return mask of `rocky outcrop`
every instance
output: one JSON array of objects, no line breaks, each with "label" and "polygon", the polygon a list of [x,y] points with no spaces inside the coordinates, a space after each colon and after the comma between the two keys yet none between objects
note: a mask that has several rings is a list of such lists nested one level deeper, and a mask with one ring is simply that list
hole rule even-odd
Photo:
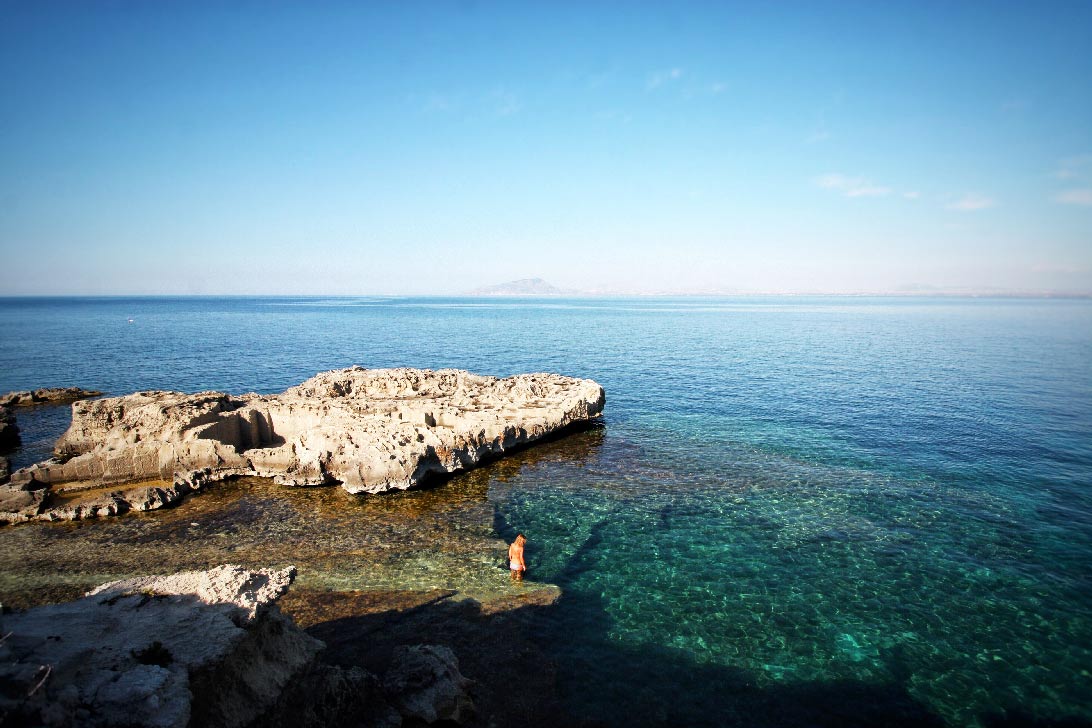
[{"label": "rocky outcrop", "polygon": [[250,570],[231,564],[209,570],[129,579],[103,584],[79,600],[2,615],[0,635],[0,726],[23,726],[117,728],[124,726],[239,728],[288,724],[297,728],[334,728],[363,725],[394,728],[403,725],[464,723],[473,716],[474,706],[468,691],[471,684],[459,671],[457,659],[447,646],[423,645],[396,648],[387,674],[381,678],[359,667],[328,665],[316,659],[325,644],[305,633],[275,605],[295,577],[295,568]]},{"label": "rocky outcrop", "polygon": [[100,396],[103,392],[91,390],[86,390],[76,387],[67,387],[63,388],[43,388],[30,391],[15,391],[0,395],[0,407],[23,407],[44,404],[58,404],[72,402],[84,399]]},{"label": "rocky outcrop", "polygon": [[74,602],[45,606],[2,617],[3,642],[0,647],[0,722],[5,725],[80,726],[247,726],[274,705],[290,678],[311,665],[322,643],[305,634],[273,604],[293,580],[295,570],[250,570],[228,565],[206,571],[109,583]]},{"label": "rocky outcrop", "polygon": [[368,369],[354,368],[323,373],[276,396],[233,395],[211,392],[192,394],[156,391],[74,403],[72,425],[55,446],[56,458],[12,474],[9,488],[30,492],[45,486],[53,493],[98,489],[90,505],[70,496],[63,502],[49,496],[18,511],[0,512],[0,521],[76,518],[155,508],[170,504],[208,482],[236,475],[266,476],[288,485],[339,484],[351,493],[374,493],[414,487],[433,477],[467,469],[571,425],[590,420],[602,411],[606,395],[596,382],[550,374],[528,374],[499,379],[458,370]]}]

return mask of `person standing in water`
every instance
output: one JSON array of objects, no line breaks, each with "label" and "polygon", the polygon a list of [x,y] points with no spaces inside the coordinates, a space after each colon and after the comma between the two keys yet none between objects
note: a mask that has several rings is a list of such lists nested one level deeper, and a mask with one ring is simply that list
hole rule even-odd
[{"label": "person standing in water", "polygon": [[513,580],[521,581],[526,570],[526,566],[524,558],[524,546],[527,540],[522,533],[517,535],[515,541],[509,546],[508,555],[511,576]]}]

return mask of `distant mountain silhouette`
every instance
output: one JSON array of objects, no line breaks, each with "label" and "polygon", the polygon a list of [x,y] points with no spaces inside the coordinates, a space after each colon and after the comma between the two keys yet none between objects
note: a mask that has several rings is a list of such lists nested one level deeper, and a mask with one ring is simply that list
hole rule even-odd
[{"label": "distant mountain silhouette", "polygon": [[556,287],[540,278],[528,278],[480,288],[471,291],[469,295],[549,295],[563,294],[571,292]]}]

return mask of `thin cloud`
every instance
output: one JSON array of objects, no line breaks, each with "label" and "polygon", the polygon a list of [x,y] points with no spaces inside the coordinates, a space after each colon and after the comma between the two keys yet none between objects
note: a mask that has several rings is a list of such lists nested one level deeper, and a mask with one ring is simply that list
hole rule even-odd
[{"label": "thin cloud", "polygon": [[904,192],[902,196],[906,199],[915,200],[919,199],[921,195],[919,191],[908,191]]},{"label": "thin cloud", "polygon": [[1084,177],[1088,169],[1092,167],[1092,155],[1079,155],[1060,160],[1057,168],[1054,173],[1055,177],[1062,180],[1070,180]]},{"label": "thin cloud", "polygon": [[821,188],[839,192],[849,198],[886,196],[892,193],[891,188],[873,183],[866,179],[858,177],[851,177],[837,173],[830,173],[816,178],[815,183]]},{"label": "thin cloud", "polygon": [[659,88],[664,85],[679,80],[683,74],[683,69],[676,67],[669,69],[657,71],[650,74],[646,83],[646,90],[650,91]]},{"label": "thin cloud", "polygon": [[1055,197],[1055,201],[1062,204],[1066,204],[1084,206],[1092,206],[1092,188],[1077,188],[1063,191]]},{"label": "thin cloud", "polygon": [[824,129],[819,129],[808,136],[805,140],[806,143],[813,144],[825,141],[831,138],[831,134]]},{"label": "thin cloud", "polygon": [[868,184],[864,184],[853,188],[846,191],[846,197],[873,197],[886,196],[890,194],[892,190],[888,187]]},{"label": "thin cloud", "polygon": [[971,193],[947,205],[947,209],[958,211],[967,212],[979,211],[996,206],[996,201],[989,197],[975,193]]}]

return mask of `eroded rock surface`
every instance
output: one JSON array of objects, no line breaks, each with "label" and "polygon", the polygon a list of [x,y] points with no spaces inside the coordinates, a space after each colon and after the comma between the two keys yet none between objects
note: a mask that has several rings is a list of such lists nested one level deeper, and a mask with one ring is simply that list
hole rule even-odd
[{"label": "eroded rock surface", "polygon": [[156,726],[181,728],[189,724],[239,727],[248,725],[274,705],[291,677],[311,665],[323,643],[305,634],[273,604],[291,582],[296,570],[249,570],[229,565],[206,571],[109,583],[73,602],[45,606],[2,617],[3,641],[0,646],[0,724],[56,726]]},{"label": "eroded rock surface", "polygon": [[295,576],[295,569],[273,570],[249,570],[233,565],[225,565],[206,571],[181,572],[174,574],[137,577],[106,583],[88,592],[88,596],[100,596],[108,599],[137,593],[163,595],[190,595],[207,604],[228,606],[234,620],[244,622],[254,619],[262,607],[275,601],[287,591]]},{"label": "eroded rock surface", "polygon": [[460,673],[457,658],[445,645],[398,646],[386,673],[380,677],[358,666],[331,665],[321,660],[324,643],[303,631],[276,606],[295,578],[295,569],[253,569],[228,564],[208,570],[126,579],[101,585],[75,601],[0,616],[0,726],[119,728],[130,726],[236,728],[276,725],[303,728],[366,726],[388,728],[409,725],[465,723],[475,715],[469,688],[474,684]]},{"label": "eroded rock surface", "polygon": [[[192,394],[155,391],[74,403],[72,425],[55,447],[57,458],[13,473],[7,491],[35,492],[46,485],[51,491],[40,501],[0,513],[0,521],[73,519],[157,508],[171,503],[208,482],[236,475],[261,475],[289,485],[339,484],[351,493],[374,493],[413,487],[434,476],[463,470],[576,423],[587,421],[601,413],[606,399],[602,388],[593,381],[548,374],[524,374],[501,379],[456,370],[366,369],[357,367],[323,373],[276,396],[233,395],[211,392]],[[92,499],[50,497],[83,488],[99,489]],[[15,493],[7,496],[14,504],[32,497]]]}]

